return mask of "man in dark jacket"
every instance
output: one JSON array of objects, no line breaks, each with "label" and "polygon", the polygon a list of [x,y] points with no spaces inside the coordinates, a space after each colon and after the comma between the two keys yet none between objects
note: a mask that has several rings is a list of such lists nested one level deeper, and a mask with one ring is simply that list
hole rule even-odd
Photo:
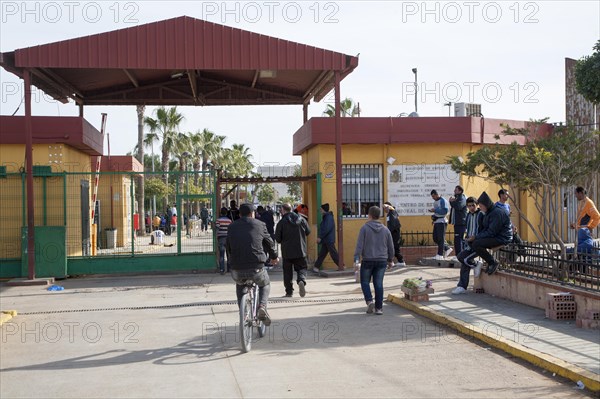
[{"label": "man in dark jacket", "polygon": [[459,185],[457,185],[454,190],[454,196],[449,199],[451,209],[450,222],[454,227],[454,250],[457,255],[462,251],[464,235],[466,230],[466,217],[467,213],[466,198],[464,194],[464,189]]},{"label": "man in dark jacket", "polygon": [[395,256],[398,262],[397,266],[401,267],[406,266],[406,264],[400,251],[400,243],[401,233],[400,235],[401,224],[399,220],[399,217],[397,212],[390,202],[384,202],[384,208],[387,213],[387,227],[391,233],[394,249]]},{"label": "man in dark jacket", "polygon": [[329,253],[332,259],[338,268],[338,272],[344,270],[339,264],[339,256],[334,244],[335,240],[335,225],[333,215],[329,210],[329,203],[321,204],[322,222],[320,226],[319,236],[316,242],[322,244],[317,259],[315,262],[313,270],[314,272],[318,273],[324,260],[328,253]]},{"label": "man in dark jacket", "polygon": [[275,232],[275,238],[277,242],[281,244],[281,249],[283,261],[283,280],[286,293],[285,297],[292,297],[293,293],[293,272],[296,271],[300,296],[304,297],[306,292],[305,290],[307,270],[307,237],[311,231],[307,223],[304,218],[293,212],[290,204],[283,204],[281,210],[282,214],[282,218],[277,225]]},{"label": "man in dark jacket", "polygon": [[240,218],[234,221],[228,228],[226,245],[232,277],[236,282],[236,292],[239,306],[245,287],[245,281],[252,280],[259,286],[259,301],[258,318],[264,321],[265,325],[270,325],[271,321],[267,311],[267,305],[270,289],[270,279],[264,267],[266,259],[265,251],[266,249],[273,264],[278,261],[274,243],[269,234],[264,223],[254,218],[254,209],[252,204],[242,204],[239,210]]},{"label": "man in dark jacket", "polygon": [[479,208],[484,214],[478,233],[467,240],[470,244],[471,249],[488,264],[487,274],[491,275],[496,272],[498,265],[497,261],[493,257],[486,249],[508,244],[512,241],[512,225],[509,217],[505,210],[495,205],[486,192],[483,192],[478,199]]}]

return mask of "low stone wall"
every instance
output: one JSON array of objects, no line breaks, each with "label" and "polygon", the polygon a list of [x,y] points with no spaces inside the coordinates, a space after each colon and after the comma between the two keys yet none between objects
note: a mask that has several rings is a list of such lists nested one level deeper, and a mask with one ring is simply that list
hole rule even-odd
[{"label": "low stone wall", "polygon": [[545,309],[547,300],[545,295],[549,293],[568,292],[573,294],[577,303],[577,318],[583,317],[586,310],[600,310],[600,293],[594,293],[578,289],[574,287],[560,285],[541,281],[500,271],[491,276],[482,271],[478,284],[488,294],[507,299],[541,309]]},{"label": "low stone wall", "polygon": [[426,257],[434,257],[437,253],[437,246],[400,246],[400,251],[407,265],[417,265],[420,259]]}]

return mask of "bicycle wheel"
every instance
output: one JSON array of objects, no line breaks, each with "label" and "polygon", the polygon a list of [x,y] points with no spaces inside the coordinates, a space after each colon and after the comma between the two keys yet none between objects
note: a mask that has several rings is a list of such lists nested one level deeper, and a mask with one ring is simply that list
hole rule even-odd
[{"label": "bicycle wheel", "polygon": [[250,297],[248,294],[244,294],[241,300],[240,309],[240,335],[242,351],[245,353],[251,350],[253,324],[252,305]]}]

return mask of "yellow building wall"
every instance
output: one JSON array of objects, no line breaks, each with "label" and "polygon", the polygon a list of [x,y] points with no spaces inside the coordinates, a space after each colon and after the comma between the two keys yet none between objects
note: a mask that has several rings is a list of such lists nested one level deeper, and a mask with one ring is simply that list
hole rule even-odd
[{"label": "yellow building wall", "polygon": [[[22,193],[22,184],[20,175],[0,180],[0,221],[4,227],[0,231],[0,258],[19,258],[21,254],[21,227],[27,224],[23,222],[23,211],[24,201]],[[45,178],[46,213],[44,219],[44,177],[34,177],[34,224],[40,226],[64,226],[64,178],[59,176]],[[61,144],[44,145],[37,144],[33,146],[33,165],[50,165],[53,172],[89,172],[90,156],[67,145]],[[67,240],[67,256],[82,256],[81,206],[81,180],[91,181],[88,173],[79,175],[70,175],[66,176]],[[0,145],[0,165],[6,166],[8,173],[17,173],[24,168],[25,145]]]},{"label": "yellow building wall", "polygon": [[[459,155],[465,158],[467,153],[477,150],[480,146],[460,143],[418,144],[388,144],[344,145],[342,149],[342,164],[381,164],[383,168],[383,176],[387,176],[389,166],[386,160],[390,157],[396,158],[393,165],[412,164],[445,164],[450,155]],[[303,174],[322,173],[322,203],[330,203],[330,211],[337,215],[335,166],[335,145],[318,145],[308,150],[302,154]],[[367,219],[343,218],[344,237],[344,262],[346,266],[351,265],[358,232]],[[482,178],[469,178],[461,175],[459,182],[465,190],[465,195],[477,197],[485,190],[495,203],[498,199],[497,192],[501,187]],[[401,216],[402,231],[432,232],[431,220],[429,216]],[[304,183],[303,188],[303,196],[309,208],[318,211],[320,204],[316,204],[316,189],[312,183]],[[523,239],[532,239],[531,235],[525,225],[519,222],[517,213],[514,209],[511,217],[516,226],[521,227]],[[538,213],[529,201],[522,200],[529,215]],[[382,201],[387,201],[387,179],[383,178]],[[324,266],[329,269],[335,266],[328,256]],[[316,259],[316,246],[311,246],[309,238],[309,251]],[[311,224],[316,223],[316,212],[311,212]],[[453,193],[440,193],[447,200]],[[336,227],[338,221],[336,216]]]},{"label": "yellow building wall", "polygon": [[[117,246],[122,247],[131,243],[131,226],[132,222],[131,215],[131,195],[130,193],[131,179],[129,175],[121,174],[105,174],[100,177],[97,199],[100,201],[100,227],[103,235],[106,228],[117,228]],[[112,186],[112,219],[111,216],[111,184]]]}]

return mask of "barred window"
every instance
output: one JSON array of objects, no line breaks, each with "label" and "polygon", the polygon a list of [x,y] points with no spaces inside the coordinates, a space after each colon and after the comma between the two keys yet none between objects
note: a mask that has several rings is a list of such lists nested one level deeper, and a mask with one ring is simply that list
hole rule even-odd
[{"label": "barred window", "polygon": [[372,206],[381,206],[382,200],[382,165],[370,164],[372,165],[342,165],[342,199],[344,206],[342,212],[344,217],[350,218],[355,217],[368,217],[368,209]]}]

